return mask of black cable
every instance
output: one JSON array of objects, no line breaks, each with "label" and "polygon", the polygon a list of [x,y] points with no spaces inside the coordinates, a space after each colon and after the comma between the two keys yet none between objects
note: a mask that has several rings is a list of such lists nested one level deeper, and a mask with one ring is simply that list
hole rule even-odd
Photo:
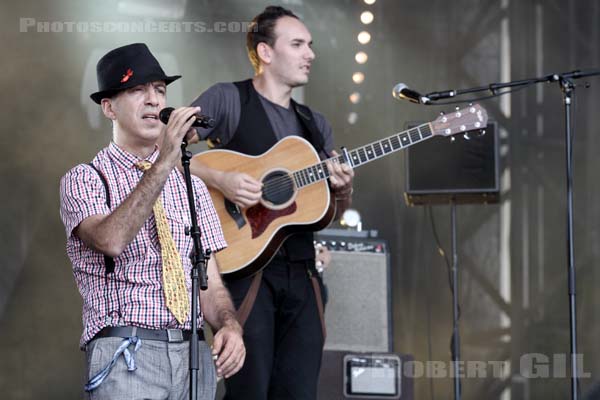
[{"label": "black cable", "polygon": [[[429,212],[431,225],[438,252],[444,259],[446,264],[447,269],[448,277],[449,288],[452,296],[455,296],[453,285],[452,273],[450,263],[448,259],[447,255],[441,244],[433,216],[433,213],[430,205],[427,206]],[[450,339],[450,347],[451,355],[453,359],[456,353],[456,350],[453,345],[454,343],[454,333],[456,330],[453,324],[453,332]],[[457,325],[461,317],[461,308],[459,303],[458,305],[457,315],[456,322]]]},{"label": "black cable", "polygon": [[[430,204],[426,206],[429,212],[431,226],[435,241],[438,252],[444,259],[446,264],[448,277],[448,281],[451,294],[455,295],[454,294],[453,288],[452,273],[450,263],[447,254],[441,244],[433,216],[433,212]],[[458,315],[458,319],[460,319],[461,311],[459,304]]]},{"label": "black cable", "polygon": [[[571,93],[571,99],[573,111],[572,113],[571,126],[571,148],[570,146],[571,152],[570,156],[571,160],[573,160],[573,156],[575,137],[576,129],[576,125],[577,117],[576,119],[577,109],[576,92],[574,89]],[[572,175],[571,178],[572,180]]]}]

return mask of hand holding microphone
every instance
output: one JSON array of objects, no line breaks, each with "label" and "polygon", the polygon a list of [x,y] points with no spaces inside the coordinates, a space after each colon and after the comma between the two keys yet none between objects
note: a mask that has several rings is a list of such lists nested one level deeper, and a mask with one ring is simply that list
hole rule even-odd
[{"label": "hand holding microphone", "polygon": [[[191,127],[211,128],[215,126],[215,120],[211,117],[200,114],[196,114],[192,117],[196,120],[192,123]],[[174,111],[174,107],[166,107],[160,111],[159,115],[159,119],[165,124],[167,124],[172,112]]]},{"label": "hand holding microphone", "polygon": [[[197,113],[190,117],[195,119],[191,126],[192,128],[196,127],[205,128],[211,128],[215,126],[215,120],[210,117]],[[168,124],[170,118],[172,113],[175,109],[172,107],[166,107],[159,112],[159,118],[165,125]],[[186,145],[198,142],[200,138],[196,134],[192,135],[188,133],[187,137],[184,137],[183,141]]]}]

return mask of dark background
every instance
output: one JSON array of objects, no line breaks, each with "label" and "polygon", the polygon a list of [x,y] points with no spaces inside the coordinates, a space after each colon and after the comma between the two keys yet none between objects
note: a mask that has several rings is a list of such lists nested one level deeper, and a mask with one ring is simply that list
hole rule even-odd
[{"label": "dark background", "polygon": [[[43,21],[137,21],[151,18],[156,7],[181,11],[178,21],[248,21],[268,3],[236,0],[215,1],[69,0],[43,1],[25,0],[1,5],[0,109],[2,113],[0,217],[0,392],[5,399],[68,399],[81,397],[85,359],[77,347],[81,330],[81,302],[65,252],[65,233],[58,214],[58,182],[70,167],[89,160],[110,141],[111,127],[87,95],[96,90],[95,63],[107,50],[132,42],[145,41],[170,74],[180,73],[185,77],[169,87],[169,105],[186,105],[213,83],[250,77],[252,72],[244,51],[244,33],[116,33],[20,32],[21,17]],[[289,0],[283,3],[301,15],[312,33],[317,56],[309,84],[300,95],[306,103],[325,114],[333,125],[337,144],[353,148],[403,130],[409,121],[428,121],[452,107],[426,107],[393,100],[390,89],[400,81],[422,92],[483,85],[488,83],[600,66],[600,3],[589,0],[482,0],[379,0],[371,7],[358,0]],[[457,212],[459,242],[462,351],[463,360],[510,361],[511,369],[502,377],[463,380],[464,399],[521,399],[564,398],[569,395],[569,378],[525,379],[518,364],[523,354],[540,353],[550,357],[569,352],[565,227],[564,125],[561,94],[557,85],[545,83],[483,104],[500,129],[501,203],[493,205],[460,205]],[[377,229],[390,246],[392,271],[394,350],[412,354],[418,360],[450,361],[451,304],[446,265],[436,250],[430,212],[446,252],[450,248],[449,206],[407,207],[404,202],[405,155],[401,152],[357,169],[354,206],[361,212],[365,229]],[[592,377],[580,380],[583,394],[600,378],[597,311],[600,306],[597,265],[600,255],[600,191],[597,184],[599,78],[579,80],[574,104],[575,260],[577,268],[579,349],[584,356],[583,368]],[[415,398],[451,398],[452,379],[416,379]],[[372,42],[362,47],[355,37],[362,28],[371,32]],[[364,27],[358,17],[367,8],[376,15],[372,24]],[[358,66],[353,54],[361,48],[369,54],[368,63]],[[363,71],[367,79],[358,86],[350,80],[354,71]],[[354,106],[347,98],[351,92],[360,91],[362,100]],[[355,123],[349,123],[350,112],[357,113]]]}]

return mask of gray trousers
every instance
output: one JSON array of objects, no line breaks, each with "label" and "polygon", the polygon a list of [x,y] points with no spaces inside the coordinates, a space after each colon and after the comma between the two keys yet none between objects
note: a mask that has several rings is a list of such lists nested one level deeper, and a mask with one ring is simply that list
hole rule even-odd
[{"label": "gray trousers", "polygon": [[[189,400],[189,346],[188,342],[172,343],[150,340],[142,340],[141,347],[133,355],[137,369],[133,371],[128,371],[125,361],[121,355],[105,380],[100,386],[91,392],[86,394],[86,399],[93,400],[103,400],[107,399],[116,400]],[[111,361],[115,351],[123,339],[114,337],[94,339],[86,346],[87,366],[87,381]],[[200,368],[198,374],[198,391],[199,399],[206,400],[211,400],[215,399],[216,381],[216,375],[210,349],[206,342],[200,341],[199,346]]]}]

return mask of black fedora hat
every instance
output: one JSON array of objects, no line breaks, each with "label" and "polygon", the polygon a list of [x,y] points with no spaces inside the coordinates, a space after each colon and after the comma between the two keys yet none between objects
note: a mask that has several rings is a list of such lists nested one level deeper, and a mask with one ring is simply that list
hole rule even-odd
[{"label": "black fedora hat", "polygon": [[96,69],[97,71],[98,91],[90,95],[91,99],[99,105],[102,99],[111,97],[121,91],[138,85],[156,81],[164,81],[167,85],[172,82],[181,77],[180,75],[172,76],[167,76],[156,59],[145,44],[141,43],[136,43],[114,49],[109,52],[98,61]]}]

